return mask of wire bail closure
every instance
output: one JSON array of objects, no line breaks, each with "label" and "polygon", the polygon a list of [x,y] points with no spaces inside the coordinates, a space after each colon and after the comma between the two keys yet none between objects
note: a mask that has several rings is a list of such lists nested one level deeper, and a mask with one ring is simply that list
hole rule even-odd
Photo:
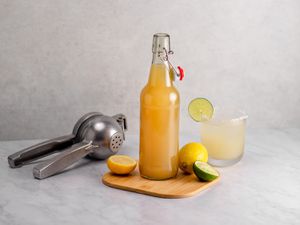
[{"label": "wire bail closure", "polygon": [[160,56],[161,60],[163,61],[167,61],[169,65],[170,69],[170,74],[172,79],[175,80],[179,80],[181,81],[184,77],[184,70],[179,66],[177,66],[177,71],[175,68],[169,60],[169,55],[173,55],[175,53],[172,50],[168,51],[167,52],[166,48],[163,48],[165,56],[164,54],[164,56]]}]

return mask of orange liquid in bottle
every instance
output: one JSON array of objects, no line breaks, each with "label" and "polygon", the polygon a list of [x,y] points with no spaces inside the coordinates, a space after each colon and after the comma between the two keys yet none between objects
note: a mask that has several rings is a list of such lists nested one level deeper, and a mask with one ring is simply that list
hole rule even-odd
[{"label": "orange liquid in bottle", "polygon": [[147,84],[141,92],[140,101],[140,149],[139,168],[141,176],[149,179],[160,180],[171,178],[177,175],[178,167],[179,130],[179,105],[180,103],[178,90],[174,87],[170,76],[168,63],[164,62],[162,63],[152,64],[149,79]]}]

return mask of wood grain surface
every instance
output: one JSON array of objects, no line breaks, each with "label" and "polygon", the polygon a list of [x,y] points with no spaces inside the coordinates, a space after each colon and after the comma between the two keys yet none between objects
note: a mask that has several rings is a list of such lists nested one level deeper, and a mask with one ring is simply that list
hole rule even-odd
[{"label": "wood grain surface", "polygon": [[102,182],[106,185],[110,187],[143,194],[148,195],[164,198],[183,198],[192,196],[200,192],[217,183],[220,178],[210,182],[204,182],[200,181],[194,174],[190,175],[183,174],[181,171],[179,171],[177,177],[171,179],[159,181],[149,180],[141,177],[137,168],[133,173],[127,176],[120,176],[113,174],[110,172],[105,173],[102,178]]}]

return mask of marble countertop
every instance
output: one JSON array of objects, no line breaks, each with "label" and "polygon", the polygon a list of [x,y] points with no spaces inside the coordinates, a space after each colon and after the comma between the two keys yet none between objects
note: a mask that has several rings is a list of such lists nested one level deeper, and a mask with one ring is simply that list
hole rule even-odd
[{"label": "marble countertop", "polygon": [[[83,159],[72,168],[63,173],[44,180],[35,180],[32,175],[32,165],[27,165],[21,168],[15,169],[8,168],[7,156],[25,147],[35,144],[39,140],[0,142],[0,224],[29,225],[92,224],[165,224],[217,224],[227,225],[242,224],[256,225],[263,224],[300,224],[300,129],[258,129],[248,131],[244,158],[234,166],[220,169],[221,179],[217,185],[193,197],[181,199],[164,199],[113,189],[102,184],[101,176],[108,170],[104,161],[91,161],[87,159]],[[127,137],[125,144],[120,153],[138,157],[138,136],[132,135]],[[197,141],[197,137],[189,135],[181,135],[181,144],[192,141]]]}]

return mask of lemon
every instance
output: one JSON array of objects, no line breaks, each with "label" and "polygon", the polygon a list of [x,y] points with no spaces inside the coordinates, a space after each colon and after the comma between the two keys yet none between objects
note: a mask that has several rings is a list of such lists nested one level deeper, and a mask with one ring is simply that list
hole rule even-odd
[{"label": "lemon", "polygon": [[112,155],[114,156],[110,156],[107,161],[107,165],[108,167],[111,171],[112,172],[116,174],[123,175],[128,174],[134,170],[137,164],[136,160],[128,156],[124,155]]},{"label": "lemon", "polygon": [[203,122],[208,120],[212,117],[214,110],[213,106],[210,101],[205,98],[195,98],[197,99],[193,99],[189,104],[188,109],[189,114],[193,120],[197,121],[198,122]]},{"label": "lemon", "polygon": [[193,142],[191,143],[189,143],[182,147],[179,153],[179,166],[181,170],[185,172],[190,174],[193,173],[193,164],[197,161],[207,162],[208,160],[208,153],[205,147],[201,143]]}]

